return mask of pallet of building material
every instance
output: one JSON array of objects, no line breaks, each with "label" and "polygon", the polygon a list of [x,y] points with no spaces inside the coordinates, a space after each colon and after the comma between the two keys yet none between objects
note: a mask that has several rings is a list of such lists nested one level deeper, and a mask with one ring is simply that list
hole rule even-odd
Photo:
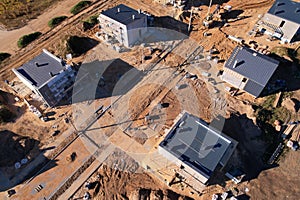
[{"label": "pallet of building material", "polygon": [[295,142],[296,140],[300,145],[300,129],[297,134]]},{"label": "pallet of building material", "polygon": [[[299,126],[294,129],[292,134],[290,140],[299,142],[300,138],[300,126]],[[295,123],[294,125],[296,125]]]},{"label": "pallet of building material", "polygon": [[276,149],[270,158],[267,163],[271,165],[275,163],[273,162],[278,158],[284,147],[283,143],[280,143],[277,147]]},{"label": "pallet of building material", "polygon": [[288,137],[291,132],[292,132],[296,125],[297,124],[288,124],[288,126],[284,131],[282,135],[282,139],[283,137],[284,139]]}]

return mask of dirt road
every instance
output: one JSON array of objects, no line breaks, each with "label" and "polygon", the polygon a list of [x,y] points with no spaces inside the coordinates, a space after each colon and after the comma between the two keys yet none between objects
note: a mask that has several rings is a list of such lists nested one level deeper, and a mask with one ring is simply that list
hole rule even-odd
[{"label": "dirt road", "polygon": [[38,31],[44,33],[50,30],[50,29],[47,24],[50,19],[57,16],[69,16],[73,15],[69,12],[72,7],[77,3],[78,3],[78,0],[65,0],[57,3],[52,6],[45,12],[41,15],[35,19],[29,21],[27,25],[22,28],[13,30],[11,31],[0,30],[0,42],[1,40],[0,52],[7,52],[12,54],[18,51],[17,42],[18,39],[23,35]]},{"label": "dirt road", "polygon": [[[15,77],[10,72],[11,68],[19,66],[34,56],[40,53],[42,48],[51,48],[55,50],[53,45],[61,40],[61,38],[68,34],[83,34],[78,25],[81,20],[113,5],[119,3],[125,3],[137,9],[141,8],[148,11],[153,14],[158,15],[169,15],[171,8],[167,8],[152,4],[150,0],[139,1],[137,0],[125,1],[111,0],[113,1],[100,0],[93,6],[87,9],[80,15],[71,17],[61,25],[53,30],[49,30],[46,22],[52,17],[59,15],[68,14],[69,8],[77,2],[73,0],[65,0],[69,4],[58,5],[54,6],[52,10],[42,15],[37,19],[30,22],[28,26],[12,32],[0,32],[1,39],[7,39],[7,44],[1,47],[0,51],[6,51],[16,53],[10,61],[8,65],[1,69],[1,75],[3,79]],[[250,16],[243,20],[232,23],[230,26],[223,29],[225,33],[239,36],[243,35],[251,29],[258,15],[264,13],[273,2],[273,0],[268,0],[262,1],[256,0],[249,2],[242,2],[237,0],[233,0],[228,3],[237,9],[242,9],[245,16]],[[279,184],[271,190],[267,189],[264,185],[270,185],[278,180],[268,177],[274,174],[267,171],[261,174],[258,178],[254,180],[250,189],[251,193],[256,200],[263,196],[263,199],[269,199],[275,195],[273,191],[281,187],[283,194],[281,197],[285,198],[288,194],[290,187],[297,187],[298,182],[294,180],[294,175],[291,182],[286,170],[283,174],[285,179],[291,183],[283,185]],[[217,29],[211,29],[212,37],[203,39],[203,29],[198,31],[193,31],[191,35],[199,41],[208,49],[215,45],[221,53],[221,59],[226,60],[231,51],[237,44],[226,39],[224,34]],[[13,46],[18,38],[27,31],[41,31],[47,33],[37,41],[27,47],[26,49],[19,51]],[[62,182],[59,176],[52,177],[52,175],[59,171],[61,166],[68,167],[68,164],[62,159],[57,162],[60,166],[48,170],[42,175],[48,178],[53,178],[53,182],[49,183],[51,189],[58,188],[53,184]],[[165,77],[162,71],[157,71],[152,73],[153,79],[162,80],[166,78],[172,79],[170,75]],[[156,95],[160,92],[155,93],[155,88],[151,88],[150,92],[148,87],[143,94],[151,95],[151,92]],[[119,108],[121,119],[126,119],[126,110]],[[274,168],[273,170],[277,177],[282,172],[282,168]],[[144,110],[151,102],[148,98],[148,102],[140,102],[145,104]],[[109,124],[113,124],[116,122],[107,120],[105,125]],[[119,137],[115,136],[116,138],[111,137],[117,144]],[[142,100],[137,98],[131,101],[135,103]],[[63,177],[71,176],[71,172],[69,171]],[[38,180],[44,180],[43,177],[35,181],[34,184],[39,184]],[[29,193],[33,190],[32,186],[27,188]],[[195,26],[199,25],[201,20],[195,22]],[[83,155],[80,154],[78,159],[83,160]],[[80,148],[83,144],[78,144],[75,148]],[[71,170],[76,170],[74,165]],[[293,192],[299,192],[296,188]],[[209,195],[202,199],[210,197]],[[141,110],[136,114],[140,114]],[[71,149],[68,153],[72,153]],[[152,185],[155,190],[157,188]],[[268,178],[264,176],[267,174]],[[44,195],[49,195],[49,191],[47,194]],[[121,184],[127,184],[125,182]],[[294,164],[290,166],[295,166]],[[42,191],[42,193],[47,191]]]}]

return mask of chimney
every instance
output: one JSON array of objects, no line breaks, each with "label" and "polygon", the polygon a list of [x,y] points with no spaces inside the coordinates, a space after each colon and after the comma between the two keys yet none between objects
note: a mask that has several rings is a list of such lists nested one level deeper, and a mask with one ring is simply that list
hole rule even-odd
[{"label": "chimney", "polygon": [[132,15],[132,20],[135,20],[135,15]]},{"label": "chimney", "polygon": [[284,2],[279,2],[278,1],[277,6],[281,6],[285,4]]},{"label": "chimney", "polygon": [[36,67],[39,67],[39,65],[36,61],[35,63]]},{"label": "chimney", "polygon": [[118,6],[117,11],[119,14],[121,11],[121,10]]},{"label": "chimney", "polygon": [[52,72],[49,72],[49,74],[52,78],[54,76]]},{"label": "chimney", "polygon": [[233,68],[236,68],[238,63],[238,59],[236,59],[234,63]]},{"label": "chimney", "polygon": [[284,10],[275,10],[275,15],[277,15],[281,13],[284,13]]}]

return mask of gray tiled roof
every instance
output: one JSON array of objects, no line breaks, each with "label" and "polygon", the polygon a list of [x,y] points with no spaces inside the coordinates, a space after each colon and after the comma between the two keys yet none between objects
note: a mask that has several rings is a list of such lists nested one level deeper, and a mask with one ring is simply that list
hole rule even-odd
[{"label": "gray tiled roof", "polygon": [[[228,60],[225,64],[225,67],[230,69],[240,74],[256,83],[262,85],[264,88],[277,68],[279,64],[279,62],[278,61],[267,56],[259,53],[251,49],[244,47],[236,47]],[[237,62],[236,66],[235,67],[236,60]]]},{"label": "gray tiled roof", "polygon": [[[135,19],[139,19],[145,17],[146,17],[146,15],[135,10],[123,4],[119,4],[121,5],[116,6],[101,13],[102,14],[108,17],[125,25],[127,25],[133,22],[134,21],[132,18],[133,14],[135,17]],[[119,12],[118,13],[118,8],[121,11]]]},{"label": "gray tiled roof", "polygon": [[258,97],[260,95],[264,88],[265,87],[261,85],[254,82],[255,81],[250,80],[249,79],[247,83],[243,89],[244,90],[256,97]]},{"label": "gray tiled roof", "polygon": [[276,0],[272,7],[269,9],[268,13],[271,14],[275,15],[284,19],[292,21],[297,23],[300,24],[300,3],[288,0]]},{"label": "gray tiled roof", "polygon": [[[185,113],[166,137],[160,144],[160,146],[173,155],[189,166],[200,173],[210,176],[222,158],[226,151],[230,146],[232,144],[230,140],[226,138],[219,133],[212,129],[210,129],[206,123],[198,118],[186,113]],[[181,122],[183,124],[180,126]]]},{"label": "gray tiled roof", "polygon": [[64,69],[64,67],[62,64],[62,62],[57,59],[53,58],[50,53],[44,50],[43,52],[34,58],[17,69],[17,71],[21,74],[36,87],[38,88],[39,87],[50,80],[53,77],[50,75],[50,71],[53,75],[59,74],[60,71]]}]

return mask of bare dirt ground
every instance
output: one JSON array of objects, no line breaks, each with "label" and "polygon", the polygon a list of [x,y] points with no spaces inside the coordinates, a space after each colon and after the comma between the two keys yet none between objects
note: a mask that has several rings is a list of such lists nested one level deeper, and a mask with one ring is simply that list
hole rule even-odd
[{"label": "bare dirt ground", "polygon": [[[120,3],[124,3],[137,9],[141,8],[157,16],[171,15],[176,14],[171,8],[152,3],[150,0],[138,1],[97,1],[94,6],[86,10],[80,15],[71,17],[63,24],[52,30],[47,27],[48,20],[52,17],[60,15],[69,15],[69,8],[78,2],[74,0],[66,0],[58,4],[23,28],[8,32],[0,31],[0,39],[7,41],[0,47],[0,51],[15,53],[5,64],[1,71],[1,79],[13,80],[14,76],[9,69],[19,66],[34,56],[40,53],[41,49],[45,48],[57,53],[60,47],[61,39],[67,35],[75,34],[94,37],[88,33],[83,33],[78,25],[81,20],[98,13],[102,10]],[[242,114],[246,114],[246,116],[234,118],[232,124],[229,124],[228,130],[234,132],[232,137],[243,137],[242,133],[249,133],[245,140],[240,138],[248,149],[239,149],[239,153],[245,155],[248,170],[254,174],[252,179],[248,182],[243,183],[238,187],[241,191],[246,187],[250,188],[249,196],[254,199],[299,199],[299,180],[296,175],[300,174],[299,167],[299,152],[288,152],[284,158],[279,163],[280,166],[257,173],[261,169],[259,165],[261,160],[254,162],[250,157],[256,153],[260,154],[263,150],[263,145],[260,141],[253,139],[258,134],[253,115],[253,111],[247,103],[237,100],[229,100],[229,111]],[[201,24],[204,15],[207,11],[207,6],[202,6],[201,17],[196,17],[192,24],[194,27],[190,36],[204,46],[205,50],[209,50],[214,45],[220,51],[220,55],[221,60],[226,60],[233,49],[238,44],[228,39],[224,33],[245,38],[246,41],[254,39],[261,43],[270,47],[279,45],[275,42],[266,41],[266,37],[251,38],[245,34],[251,30],[259,15],[267,11],[274,1],[270,0],[261,1],[255,0],[248,2],[235,0],[231,0],[227,4],[232,5],[234,9],[243,11],[239,16],[246,16],[244,19],[231,22],[230,26],[222,28],[221,32],[218,28],[208,30],[203,28]],[[97,180],[100,187],[99,191],[95,195],[95,199],[126,199],[126,197],[130,199],[156,199],[183,199],[183,197],[172,192],[158,181],[146,174],[137,174],[123,173],[115,169],[111,169],[102,165],[91,179],[93,181]],[[15,123],[10,123],[1,127],[2,130],[8,130],[13,132],[22,136],[28,136],[44,144],[54,139],[51,135],[51,126],[57,122],[54,120],[48,124],[42,122],[31,113],[27,112],[23,105],[14,102],[15,106],[21,107],[20,112]],[[16,41],[22,35],[34,31],[40,31],[46,34],[23,50],[16,49]],[[210,199],[213,193],[224,191],[226,189],[213,186],[210,186],[204,194],[196,199]],[[44,174],[52,180],[51,184],[54,189],[54,185],[61,182],[58,176],[52,177],[60,168],[55,167]],[[170,104],[176,104],[176,99],[170,92],[162,101],[170,102]],[[57,109],[55,116],[58,120],[63,120],[57,116],[67,112],[67,108]],[[209,106],[208,100],[199,96],[199,100],[204,108]],[[179,61],[175,59],[167,59],[166,62],[171,65],[176,65]],[[64,160],[61,160],[56,163],[61,166],[68,167],[68,163]],[[134,109],[141,110],[150,103],[149,98],[144,105],[139,105],[143,108],[134,107]],[[143,102],[142,96],[136,95],[136,99],[131,99],[133,105],[137,99]],[[81,198],[86,189],[82,188],[76,195]],[[168,116],[172,118],[176,115],[178,111],[174,109],[174,113],[168,112]],[[145,87],[141,94],[151,93],[149,89]],[[67,173],[63,175],[70,175],[72,170],[66,170],[58,173]],[[245,95],[238,97],[253,101],[253,99]],[[211,36],[203,37],[203,32],[208,32],[212,34]],[[256,152],[252,151],[251,146],[259,146]],[[78,61],[82,61],[84,56],[77,58]],[[79,144],[73,148],[81,148]],[[141,114],[143,118],[147,111]],[[8,87],[1,82],[4,88]],[[134,65],[134,60],[130,64]],[[32,189],[28,187],[28,192]],[[295,96],[299,95],[299,91]],[[100,178],[96,177],[100,174]],[[200,116],[204,118],[207,116]],[[263,101],[259,99],[257,101]]]},{"label": "bare dirt ground", "polygon": [[[41,197],[46,196],[44,197],[49,197],[55,192],[57,188],[63,185],[73,173],[77,171],[82,165],[88,161],[90,157],[90,153],[87,149],[83,147],[83,144],[81,140],[76,140],[76,142],[72,143],[72,148],[68,149],[61,154],[60,159],[57,159],[50,161],[40,174],[37,175],[35,179],[32,180],[29,185],[24,185],[20,188],[17,188],[23,192],[14,196],[13,199],[29,199],[36,198],[37,191],[33,189],[40,184],[49,189],[45,189],[41,191],[37,194]],[[75,151],[76,156],[73,162],[66,159]]]},{"label": "bare dirt ground", "polygon": [[[75,199],[79,198],[83,196],[85,192],[89,192],[92,196],[93,199],[105,200],[116,199],[130,199],[134,200],[143,199],[171,199],[169,200],[178,199],[187,199],[183,196],[169,190],[166,186],[152,178],[152,177],[145,173],[143,171],[136,162],[122,151],[114,151],[107,159],[74,195],[72,198]],[[89,188],[86,187],[86,183],[90,184]],[[114,168],[110,167],[114,165]]]},{"label": "bare dirt ground", "polygon": [[54,4],[51,8],[35,19],[31,20],[27,25],[22,28],[14,30],[8,31],[4,30],[0,30],[0,37],[1,41],[5,41],[7,42],[2,42],[2,44],[0,48],[0,52],[3,52],[14,53],[18,51],[17,42],[20,37],[27,34],[38,31],[44,33],[50,30],[50,29],[47,24],[50,19],[57,16],[61,16],[63,15],[70,16],[72,15],[69,11],[73,5],[74,6],[78,1],[76,0],[68,0],[64,1],[61,1]]},{"label": "bare dirt ground", "polygon": [[297,187],[300,183],[298,176],[299,172],[299,158],[300,154],[297,152],[289,151],[279,163],[279,167],[278,167],[264,171],[259,175],[257,179],[250,181],[249,185],[250,191],[249,193],[252,199],[270,198],[277,199],[292,199],[294,200],[299,199],[299,187]]}]

